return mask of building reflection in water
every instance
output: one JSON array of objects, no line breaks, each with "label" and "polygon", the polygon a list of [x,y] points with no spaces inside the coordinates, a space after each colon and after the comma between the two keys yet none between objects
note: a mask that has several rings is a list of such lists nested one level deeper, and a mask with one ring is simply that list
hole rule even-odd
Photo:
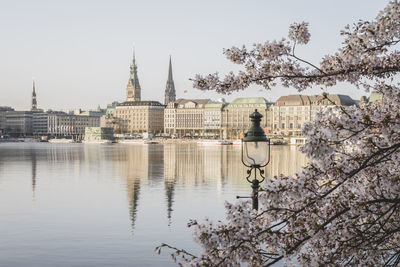
[{"label": "building reflection in water", "polygon": [[36,154],[35,150],[31,149],[30,152],[31,156],[31,176],[32,194],[32,198],[34,201],[35,197],[36,182],[37,164]]},{"label": "building reflection in water", "polygon": [[[126,187],[129,204],[129,211],[132,229],[134,231],[139,205],[140,191],[142,186],[159,187],[164,180],[166,214],[169,226],[172,222],[174,201],[177,184],[180,188],[195,187],[201,187],[205,190],[216,188],[217,192],[222,192],[226,186],[236,186],[247,189],[249,185],[245,178],[247,169],[241,162],[241,151],[240,146],[222,146],[204,147],[193,144],[166,144],[164,145],[131,145],[119,146],[113,150],[113,158],[116,175],[126,179]],[[306,165],[307,160],[297,147],[283,146],[271,146],[271,162],[266,168],[266,177],[272,177],[279,174],[292,175]]]},{"label": "building reflection in water", "polygon": [[[246,184],[246,176],[247,168],[241,163],[241,150],[240,146],[219,146],[201,147],[194,145],[165,145],[164,152],[164,176],[166,181],[186,185],[192,185],[194,186],[215,183],[218,189],[222,189],[227,183]],[[279,174],[288,175],[292,175],[301,169],[301,167],[306,165],[307,161],[306,157],[299,151],[298,147],[290,146],[271,146],[271,162],[266,168],[265,173],[267,177],[272,177]]]},{"label": "building reflection in water", "polygon": [[[175,148],[176,146],[167,145],[165,146],[164,147],[164,154],[163,152],[164,161],[164,165],[163,169],[164,171],[165,189],[167,201],[167,212],[168,224],[171,225],[171,221],[173,208],[174,199],[173,201],[176,178],[176,170],[175,165],[176,167],[177,161],[175,155]],[[165,164],[167,162],[169,163]]]},{"label": "building reflection in water", "polygon": [[114,149],[114,161],[117,167],[115,168],[117,176],[124,177],[126,180],[126,188],[128,197],[129,205],[129,213],[131,222],[132,232],[134,231],[137,213],[139,202],[141,180],[148,180],[148,146],[133,146],[120,147],[122,149]]},{"label": "building reflection in water", "polygon": [[307,165],[307,159],[305,155],[299,151],[299,147],[295,146],[271,146],[271,159],[270,164],[266,166],[265,173],[267,177],[280,176],[278,175],[282,174],[286,176],[293,175],[302,169],[300,168]]},{"label": "building reflection in water", "polygon": [[[250,193],[250,187],[245,178],[247,169],[241,162],[241,151],[240,146],[198,146],[194,144],[137,145],[92,146],[88,145],[49,145],[31,145],[27,147],[3,147],[0,151],[0,174],[3,166],[11,162],[20,162],[25,161],[30,163],[31,174],[30,181],[32,192],[32,200],[36,197],[38,182],[37,174],[39,162],[46,162],[46,168],[57,173],[62,167],[62,172],[68,174],[69,171],[80,173],[84,167],[93,176],[105,168],[114,168],[110,171],[117,177],[121,177],[126,185],[127,196],[129,203],[129,214],[132,231],[134,230],[139,208],[141,190],[150,188],[163,190],[165,212],[169,226],[173,222],[174,204],[174,199],[179,192],[193,188],[197,188],[205,192],[216,190],[217,194],[221,194],[225,191],[229,193],[234,189],[239,189]],[[272,177],[279,174],[292,175],[308,162],[306,158],[297,147],[285,146],[271,146],[271,161],[265,171],[266,177]]]}]

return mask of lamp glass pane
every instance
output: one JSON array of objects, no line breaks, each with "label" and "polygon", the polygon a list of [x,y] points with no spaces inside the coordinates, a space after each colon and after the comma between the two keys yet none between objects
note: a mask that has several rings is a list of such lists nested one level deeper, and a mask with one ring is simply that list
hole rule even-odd
[{"label": "lamp glass pane", "polygon": [[268,148],[268,142],[243,142],[244,149],[243,153],[243,157],[244,161],[248,163],[250,165],[261,165],[266,162],[267,158]]}]

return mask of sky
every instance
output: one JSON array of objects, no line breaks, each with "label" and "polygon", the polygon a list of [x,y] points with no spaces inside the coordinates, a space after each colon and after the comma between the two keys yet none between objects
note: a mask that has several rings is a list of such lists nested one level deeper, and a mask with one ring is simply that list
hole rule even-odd
[{"label": "sky", "polygon": [[[197,74],[209,74],[217,71],[222,74],[241,69],[226,59],[222,52],[224,48],[243,45],[251,46],[255,43],[287,37],[288,28],[291,23],[305,21],[310,23],[311,40],[309,44],[298,48],[297,55],[317,64],[324,55],[335,52],[343,40],[339,33],[346,24],[351,24],[360,19],[371,20],[388,4],[386,0],[337,0],[333,1],[309,0],[305,1],[291,0],[274,1],[270,0],[208,0],[196,1],[186,0],[130,1],[116,0],[110,1],[71,0],[67,1],[47,0],[23,1],[0,0],[0,106],[10,106],[18,110],[29,110],[32,88],[32,79],[35,79],[38,107],[47,110],[96,109],[99,104],[102,108],[114,101],[124,102],[129,74],[129,69],[134,46],[143,100],[163,101],[168,72],[168,61],[171,54],[177,98],[209,98],[215,100],[221,98],[231,101],[238,97],[264,97],[271,102],[283,95],[298,93],[295,89],[279,87],[269,91],[257,86],[229,95],[220,95],[212,91],[201,91],[193,89],[191,79]],[[349,95],[357,100],[366,93],[347,84],[339,84],[328,92]],[[321,92],[319,88],[311,88],[301,94],[317,94]]]}]

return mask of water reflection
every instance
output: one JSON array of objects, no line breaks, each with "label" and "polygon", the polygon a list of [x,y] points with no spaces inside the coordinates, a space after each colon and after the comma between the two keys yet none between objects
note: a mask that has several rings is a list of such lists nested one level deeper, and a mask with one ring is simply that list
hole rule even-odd
[{"label": "water reflection", "polygon": [[270,164],[266,168],[266,172],[267,177],[271,177],[282,174],[285,175],[293,175],[301,169],[301,167],[306,166],[307,162],[307,159],[305,155],[299,151],[299,147],[293,146],[271,146],[271,160]]},{"label": "water reflection", "polygon": [[[30,161],[32,196],[34,200],[37,184],[37,162],[43,161],[51,167],[58,168],[60,163],[64,164],[63,169],[78,173],[82,172],[82,168],[88,168],[93,174],[100,173],[105,161],[109,163],[116,177],[121,177],[125,182],[132,230],[134,229],[139,205],[141,188],[145,183],[147,187],[158,187],[163,184],[166,216],[171,225],[176,185],[187,189],[192,187],[213,188],[220,192],[233,185],[248,186],[247,181],[245,180],[247,168],[242,165],[240,147],[230,146],[200,147],[194,144],[168,144],[164,145],[133,145],[129,146],[117,145],[112,146],[68,145],[59,146],[55,145],[42,146],[38,145],[17,147],[13,146],[0,149],[0,171],[7,161],[13,162],[17,157],[19,162]],[[271,161],[265,170],[266,178],[281,174],[292,175],[308,162],[306,158],[297,147],[285,146],[271,146]]]},{"label": "water reflection", "polygon": [[30,149],[31,155],[31,175],[32,193],[32,198],[34,201],[35,197],[36,181],[37,163],[36,156],[36,152],[32,149],[31,151]]},{"label": "water reflection", "polygon": [[[203,218],[223,215],[223,204],[225,200],[233,202],[236,195],[245,195],[250,194],[251,189],[245,178],[247,169],[241,163],[241,151],[239,146],[226,146],[204,147],[193,144],[137,145],[29,144],[25,144],[0,144],[0,212],[3,216],[0,222],[0,237],[3,241],[0,245],[0,265],[14,266],[29,265],[31,261],[36,266],[46,266],[45,261],[56,260],[50,255],[63,255],[64,266],[79,266],[79,264],[67,264],[68,260],[84,260],[88,257],[100,260],[87,265],[106,266],[114,265],[125,266],[133,262],[138,266],[155,265],[153,250],[160,242],[176,243],[177,239],[191,241],[191,231],[184,228],[189,218]],[[271,154],[271,163],[266,168],[266,176],[270,177],[282,173],[286,175],[292,174],[306,164],[306,158],[296,147],[282,146],[273,146]],[[169,264],[168,258],[157,265]],[[41,254],[44,250],[53,252],[45,255]],[[23,244],[40,244],[37,247]],[[104,261],[103,257],[109,257],[110,261]]]},{"label": "water reflection", "polygon": [[[137,210],[141,181],[156,182],[163,176],[168,220],[171,225],[174,200],[174,193],[176,184],[183,187],[213,186],[214,183],[217,190],[222,191],[228,185],[234,184],[248,186],[247,181],[245,180],[247,168],[241,164],[241,158],[240,147],[227,146],[213,147],[200,147],[196,145],[186,145],[166,144],[168,145],[146,146],[132,146],[119,149],[114,151],[114,159],[118,176],[124,177],[127,182],[127,190],[131,209],[130,211],[133,229]],[[297,147],[283,146],[273,146],[271,153],[271,162],[266,168],[266,176],[270,177],[281,174],[288,175],[292,175],[306,164],[306,157],[299,151]],[[161,176],[159,171],[164,171]]]}]

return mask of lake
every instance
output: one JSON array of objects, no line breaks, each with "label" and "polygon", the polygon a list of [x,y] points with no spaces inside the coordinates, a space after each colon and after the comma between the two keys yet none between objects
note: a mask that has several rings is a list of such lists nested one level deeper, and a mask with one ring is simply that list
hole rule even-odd
[{"label": "lake", "polygon": [[[236,202],[236,195],[247,196],[251,193],[250,185],[245,179],[246,169],[241,162],[240,146],[199,146],[193,144],[137,145],[54,144],[44,143],[2,143],[0,149],[0,266],[175,266],[166,250],[160,255],[154,253],[154,248],[163,242],[198,253],[199,248],[192,240],[192,231],[186,227],[188,220],[194,218],[202,220],[206,217],[216,220],[224,218],[224,201]],[[271,146],[271,164],[266,167],[266,177],[281,174],[293,174],[306,164],[306,158],[295,146]]]}]

